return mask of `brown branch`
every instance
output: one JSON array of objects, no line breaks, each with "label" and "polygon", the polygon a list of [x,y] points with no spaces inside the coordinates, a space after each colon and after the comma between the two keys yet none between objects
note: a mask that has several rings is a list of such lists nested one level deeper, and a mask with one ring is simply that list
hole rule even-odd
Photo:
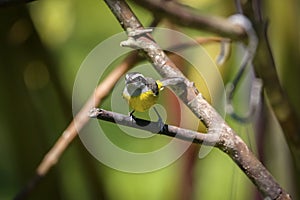
[{"label": "brown branch", "polygon": [[126,3],[125,1],[113,0],[104,0],[109,7],[124,29],[128,32],[129,39],[121,44],[124,46],[129,46],[141,49],[152,63],[155,69],[164,77],[181,77],[185,78],[186,87],[184,92],[175,90],[177,88],[172,88],[179,97],[204,124],[208,128],[208,132],[217,134],[224,144],[220,144],[219,148],[232,158],[253,183],[257,186],[263,196],[273,199],[290,199],[290,197],[280,186],[264,166],[260,163],[247,146],[224,121],[223,119],[214,109],[202,96],[193,85],[176,67],[176,66],[167,56],[154,40],[151,35],[147,32]]},{"label": "brown branch", "polygon": [[188,27],[208,31],[233,39],[241,39],[245,38],[246,34],[244,30],[239,26],[235,25],[231,23],[226,19],[219,17],[214,16],[202,15],[188,7],[180,4],[175,1],[165,1],[161,2],[160,0],[133,0],[136,4],[141,6],[151,12],[156,16],[158,16],[162,18],[166,18],[175,24]]}]

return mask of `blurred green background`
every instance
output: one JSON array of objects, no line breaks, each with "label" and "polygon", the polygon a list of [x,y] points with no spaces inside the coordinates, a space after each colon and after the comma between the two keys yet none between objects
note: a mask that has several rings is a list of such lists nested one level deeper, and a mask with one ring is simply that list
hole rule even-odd
[{"label": "blurred green background", "polygon": [[[26,183],[33,175],[38,164],[72,120],[72,91],[77,71],[87,55],[98,43],[123,30],[103,1],[91,0],[82,1],[76,0],[41,0],[21,6],[0,7],[1,28],[0,47],[0,165],[0,199],[11,199]],[[183,173],[189,155],[185,155],[169,166],[155,172],[140,174],[125,173],[110,168],[97,161],[85,148],[78,137],[65,152],[57,164],[30,195],[29,199],[152,199],[183,199],[185,187],[181,184],[188,174]],[[300,114],[299,68],[300,58],[300,13],[300,6],[298,0],[278,1],[267,0],[265,4],[264,14],[269,20],[269,35],[280,78],[296,111]],[[190,199],[256,199],[256,188],[231,160],[221,151],[214,149],[209,155],[202,159],[197,158],[191,180],[194,186]],[[261,159],[280,184],[296,198],[296,187],[292,179],[293,175],[289,152],[279,127],[272,114],[265,107],[262,120],[264,125],[263,155]],[[197,8],[201,13],[214,14],[226,17],[236,12],[233,1],[206,0],[204,1],[183,1],[188,5]],[[228,119],[229,123],[247,143],[254,152],[258,154],[257,144],[253,131],[256,127],[252,124],[240,124]],[[122,146],[130,143],[142,152],[153,148],[149,141],[135,144],[129,139],[121,136],[120,130],[109,124],[104,124],[120,137],[110,136]],[[237,46],[233,44],[233,52],[226,65],[220,68],[225,81],[231,80],[238,64],[240,60],[235,51]],[[130,3],[134,11],[144,25],[148,25],[152,19],[151,13]],[[192,37],[212,35],[185,28],[177,28]],[[246,109],[245,96],[242,92],[235,102],[240,110]],[[219,48],[218,44],[204,46],[213,58],[217,55]],[[162,136],[149,139],[158,146],[169,140]],[[108,98],[101,107],[110,109],[110,99]],[[168,100],[162,99],[162,104]]]}]

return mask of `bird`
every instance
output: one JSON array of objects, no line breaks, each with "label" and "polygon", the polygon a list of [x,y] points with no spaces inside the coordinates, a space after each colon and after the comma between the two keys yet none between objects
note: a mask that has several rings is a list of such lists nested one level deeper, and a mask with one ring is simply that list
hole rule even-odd
[{"label": "bird", "polygon": [[125,75],[125,86],[123,92],[123,97],[127,102],[132,109],[133,109],[130,113],[131,117],[135,111],[142,112],[144,112],[151,108],[155,103],[156,105],[159,95],[160,92],[163,88],[162,82],[158,80],[157,81],[150,77],[146,77],[142,74],[138,72],[132,72]]},{"label": "bird", "polygon": [[[176,85],[184,82],[184,77],[173,77],[165,78],[160,80],[156,80],[150,77],[146,77],[142,74],[138,72],[130,72],[125,75],[125,85],[122,96],[133,110],[129,113],[131,117],[135,111],[144,112],[151,108],[155,104],[157,103],[159,95],[161,90],[163,90],[165,86]],[[157,113],[156,109],[154,108],[155,112]]]}]

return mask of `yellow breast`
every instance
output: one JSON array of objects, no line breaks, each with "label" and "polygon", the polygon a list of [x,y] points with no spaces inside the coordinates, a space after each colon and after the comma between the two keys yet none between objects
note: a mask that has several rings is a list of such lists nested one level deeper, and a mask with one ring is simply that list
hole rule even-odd
[{"label": "yellow breast", "polygon": [[150,108],[152,106],[157,103],[158,96],[155,96],[152,91],[148,91],[144,93],[143,92],[140,96],[132,97],[128,98],[128,103],[132,109],[133,108],[136,111],[140,112],[144,112]]},{"label": "yellow breast", "polygon": [[[144,112],[150,108],[155,104],[156,104],[158,99],[158,95],[155,95],[152,90],[149,90],[149,91],[142,93],[138,96],[130,96],[123,93],[123,96],[127,101],[130,107],[136,111],[140,112]],[[160,81],[156,81],[158,88],[159,91],[163,89],[163,86],[161,82]]]}]

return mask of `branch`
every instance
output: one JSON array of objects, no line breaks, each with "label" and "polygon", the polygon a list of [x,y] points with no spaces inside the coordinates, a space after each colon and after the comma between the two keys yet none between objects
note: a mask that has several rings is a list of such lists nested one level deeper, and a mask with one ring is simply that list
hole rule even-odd
[{"label": "branch", "polygon": [[136,4],[141,6],[151,12],[156,16],[158,16],[162,18],[166,18],[175,24],[177,24],[191,28],[194,28],[211,32],[233,39],[241,39],[245,38],[246,34],[242,27],[241,27],[229,22],[228,20],[220,17],[204,15],[197,13],[193,10],[187,6],[181,5],[175,1],[163,1],[163,2],[156,0],[133,0]]},{"label": "branch", "polygon": [[115,0],[104,0],[109,7],[122,26],[127,31],[129,39],[121,44],[142,50],[162,77],[181,77],[185,78],[185,83],[186,87],[184,92],[180,91],[176,91],[176,88],[171,88],[190,109],[204,124],[207,128],[209,133],[213,133],[219,136],[220,140],[224,142],[224,144],[220,144],[219,148],[231,157],[248,177],[258,188],[264,197],[274,199],[290,199],[289,195],[283,190],[264,166],[260,163],[247,146],[224,121],[224,120],[202,96],[190,81],[181,73],[173,62],[172,62],[158,45],[149,33],[149,30],[145,30],[142,25],[129,7],[125,1]]},{"label": "branch", "polygon": [[102,109],[95,108],[91,110],[90,109],[90,113],[89,117],[99,119],[117,124],[134,128],[142,130],[148,131],[154,134],[159,134],[177,138],[183,140],[199,144],[203,143],[208,146],[215,146],[219,140],[218,135],[214,134],[208,134],[200,133],[196,131],[186,129],[170,125],[164,124],[161,126],[161,121],[155,122],[138,118],[109,111]]}]

